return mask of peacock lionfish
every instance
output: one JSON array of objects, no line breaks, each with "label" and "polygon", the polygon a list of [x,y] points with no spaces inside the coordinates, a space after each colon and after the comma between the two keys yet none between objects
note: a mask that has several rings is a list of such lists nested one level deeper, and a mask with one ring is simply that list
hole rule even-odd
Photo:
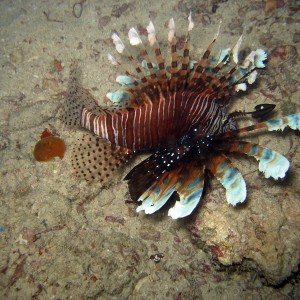
[{"label": "peacock lionfish", "polygon": [[210,58],[210,54],[218,36],[220,27],[207,49],[199,60],[192,60],[189,55],[190,43],[190,33],[194,25],[190,14],[187,33],[180,65],[176,47],[175,26],[173,18],[169,21],[168,39],[171,49],[171,67],[167,68],[157,40],[154,26],[151,20],[147,27],[148,39],[156,58],[156,63],[152,62],[148,52],[136,30],[131,28],[128,34],[130,44],[139,47],[139,55],[143,60],[141,65],[127,49],[117,33],[113,32],[112,37],[116,50],[127,57],[135,70],[133,74],[126,70],[123,65],[109,53],[108,57],[111,63],[122,69],[125,74],[116,78],[121,90],[106,95],[114,104],[108,107],[99,106],[91,94],[80,85],[80,69],[76,61],[72,64],[68,89],[68,94],[63,117],[66,124],[90,130],[79,139],[73,150],[72,164],[77,175],[89,181],[94,180],[105,182],[113,172],[126,164],[135,154],[150,153],[151,155],[132,169],[125,178],[128,183],[131,196],[142,204],[136,210],[151,214],[160,209],[172,195],[178,195],[175,205],[169,209],[168,215],[175,219],[190,215],[200,201],[203,192],[205,172],[208,171],[215,176],[225,189],[227,202],[234,206],[246,200],[246,185],[242,175],[231,162],[227,155],[231,153],[241,153],[256,158],[259,162],[259,170],[268,178],[284,178],[290,163],[282,154],[254,143],[238,140],[245,133],[263,128],[269,131],[282,130],[287,127],[298,131],[300,127],[300,113],[259,123],[239,129],[235,120],[246,115],[259,119],[271,112],[276,105],[268,104],[257,105],[251,112],[234,111],[228,114],[227,109],[234,95],[247,89],[247,85],[252,84],[256,79],[258,69],[265,67],[266,53],[261,49],[254,50],[239,64],[238,52],[243,38],[239,38],[235,46],[221,51],[217,58]]}]

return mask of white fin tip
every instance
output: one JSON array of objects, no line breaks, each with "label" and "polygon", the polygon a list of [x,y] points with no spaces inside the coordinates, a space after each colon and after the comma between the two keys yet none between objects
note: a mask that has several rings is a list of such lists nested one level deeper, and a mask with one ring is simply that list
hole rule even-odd
[{"label": "white fin tip", "polygon": [[148,34],[148,39],[151,46],[153,46],[156,41],[156,36],[155,29],[154,25],[152,21],[150,21],[148,26],[146,27]]},{"label": "white fin tip", "polygon": [[237,65],[238,63],[238,54],[242,41],[242,39],[243,35],[241,35],[237,42],[232,51],[233,56],[233,60]]},{"label": "white fin tip", "polygon": [[214,37],[214,40],[216,40],[219,35],[222,22],[222,18],[219,23],[218,29],[217,32]]},{"label": "white fin tip", "polygon": [[128,33],[128,37],[131,45],[135,45],[134,46],[142,44],[142,40],[140,39],[139,35],[136,30],[135,28],[131,28]]},{"label": "white fin tip", "polygon": [[194,23],[192,19],[192,12],[190,12],[188,19],[189,23],[188,27],[188,31],[191,31],[194,27]]},{"label": "white fin tip", "polygon": [[175,23],[173,17],[172,17],[169,22],[169,26],[167,27],[169,27],[168,40],[171,43],[172,42],[175,36]]},{"label": "white fin tip", "polygon": [[118,65],[119,64],[111,54],[108,54],[108,60],[114,65]]},{"label": "white fin tip", "polygon": [[123,52],[125,48],[125,46],[120,38],[117,34],[117,33],[114,32],[111,37],[112,37],[113,41],[113,42],[115,45],[116,49],[119,53],[123,53]]}]

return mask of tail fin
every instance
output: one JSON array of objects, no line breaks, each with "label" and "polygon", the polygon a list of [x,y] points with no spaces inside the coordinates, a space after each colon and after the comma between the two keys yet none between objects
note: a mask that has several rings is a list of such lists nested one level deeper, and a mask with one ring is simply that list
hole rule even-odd
[{"label": "tail fin", "polygon": [[93,97],[87,90],[82,87],[81,82],[81,70],[79,66],[79,62],[76,60],[71,63],[69,80],[67,94],[65,103],[64,103],[62,115],[61,117],[63,122],[68,126],[73,127],[80,127],[81,114],[83,107],[91,110],[96,109],[98,111],[99,107],[96,101]]},{"label": "tail fin", "polygon": [[128,162],[132,155],[125,149],[119,147],[113,149],[110,143],[104,140],[100,139],[96,136],[90,132],[88,132],[78,139],[73,148],[72,159],[72,165],[76,175],[82,179],[84,179],[89,182],[95,180],[97,180],[103,183],[110,179],[113,173],[122,167]]}]

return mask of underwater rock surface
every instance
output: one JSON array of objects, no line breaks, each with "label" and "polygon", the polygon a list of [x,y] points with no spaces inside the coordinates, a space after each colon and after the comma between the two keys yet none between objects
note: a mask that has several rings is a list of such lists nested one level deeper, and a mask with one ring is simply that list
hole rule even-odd
[{"label": "underwater rock surface", "polygon": [[[216,180],[212,181],[199,207],[191,217],[176,221],[167,217],[168,208],[149,216],[135,212],[136,204],[131,202],[126,183],[121,180],[132,165],[113,179],[107,187],[78,181],[71,173],[70,154],[67,150],[63,160],[55,159],[46,164],[37,163],[31,155],[38,135],[49,125],[64,138],[67,148],[78,138],[77,133],[64,128],[57,116],[67,85],[69,67],[73,59],[81,59],[83,64],[83,86],[90,90],[100,104],[105,104],[105,93],[115,90],[114,82],[117,72],[106,59],[113,47],[110,37],[113,28],[125,33],[134,25],[143,37],[149,17],[155,24],[161,41],[166,41],[165,21],[173,15],[177,26],[178,41],[182,44],[185,36],[186,19],[191,9],[195,23],[192,49],[193,57],[199,56],[214,35],[221,17],[223,21],[217,47],[235,43],[240,34],[244,34],[242,49],[262,47],[270,54],[270,66],[260,75],[256,88],[237,100],[234,106],[243,110],[265,102],[276,104],[276,116],[300,112],[298,79],[299,43],[294,38],[299,26],[294,5],[288,1],[279,7],[259,1],[158,1],[154,4],[146,1],[121,1],[112,5],[95,1],[82,1],[82,14],[79,6],[73,16],[73,2],[0,1],[0,9],[1,81],[0,100],[0,206],[0,299],[42,298],[145,299],[153,298],[176,299],[218,299],[225,297],[232,299],[248,298],[277,299],[299,298],[300,219],[299,188],[299,136],[292,132],[270,133],[252,137],[253,141],[283,153],[291,163],[290,171],[285,181],[278,183],[266,180],[257,170],[256,164],[241,158],[234,162],[245,176],[248,193],[247,203],[237,208],[229,207],[224,199],[225,192]],[[163,252],[159,262],[155,262],[152,257]],[[54,57],[63,65],[54,65]]]}]

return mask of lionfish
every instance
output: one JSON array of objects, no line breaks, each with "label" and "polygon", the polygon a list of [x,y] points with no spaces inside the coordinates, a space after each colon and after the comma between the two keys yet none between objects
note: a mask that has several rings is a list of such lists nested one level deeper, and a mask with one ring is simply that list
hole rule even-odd
[{"label": "lionfish", "polygon": [[130,159],[138,154],[147,153],[152,154],[136,166],[124,177],[128,183],[131,196],[142,204],[137,207],[137,211],[143,211],[147,214],[151,214],[160,209],[173,195],[178,195],[174,205],[167,213],[174,219],[190,215],[202,197],[206,171],[210,172],[221,184],[225,189],[227,202],[234,206],[246,200],[246,185],[242,175],[227,156],[231,153],[241,153],[256,158],[259,162],[259,171],[263,172],[266,178],[284,178],[289,166],[289,161],[280,153],[257,144],[239,140],[239,137],[248,132],[264,128],[269,131],[282,130],[287,127],[298,131],[300,127],[300,113],[259,123],[243,128],[238,128],[236,119],[247,115],[259,119],[266,116],[276,106],[271,104],[258,105],[250,112],[237,111],[227,112],[231,100],[240,90],[245,91],[256,79],[258,69],[265,67],[266,53],[261,49],[254,50],[239,64],[238,52],[243,38],[239,38],[234,47],[222,50],[217,58],[210,58],[210,54],[219,34],[220,24],[216,34],[201,58],[197,60],[190,59],[190,32],[195,25],[189,15],[188,31],[184,45],[181,65],[176,48],[175,26],[173,18],[169,21],[168,39],[171,49],[171,67],[167,68],[158,43],[154,26],[151,20],[147,28],[149,43],[155,54],[156,63],[152,62],[149,53],[136,30],[131,28],[128,34],[130,44],[139,47],[139,55],[143,60],[141,64],[127,49],[117,33],[113,32],[112,37],[116,50],[127,57],[134,68],[134,74],[127,71],[121,63],[109,53],[108,57],[111,63],[122,69],[125,75],[118,76],[116,81],[121,85],[120,90],[106,95],[114,104],[108,107],[99,106],[91,94],[81,86],[78,62],[74,62],[71,68],[67,100],[65,106],[64,120],[67,125],[85,128],[89,131],[78,140],[73,149],[72,164],[76,174],[87,181],[98,180],[102,182],[107,181],[113,172],[128,163]]}]

